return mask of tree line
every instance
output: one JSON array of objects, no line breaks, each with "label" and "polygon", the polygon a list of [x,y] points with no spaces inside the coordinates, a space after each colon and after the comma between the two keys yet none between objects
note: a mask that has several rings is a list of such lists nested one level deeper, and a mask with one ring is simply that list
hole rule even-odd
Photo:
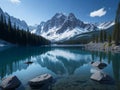
[{"label": "tree line", "polygon": [[93,35],[92,37],[92,41],[98,43],[98,42],[102,42],[102,43],[107,41],[109,43],[113,42],[112,41],[117,45],[119,45],[120,43],[120,4],[119,2],[118,7],[116,14],[115,21],[114,29],[112,33],[113,34],[106,34],[108,33],[104,30],[101,30],[99,33],[99,35]]},{"label": "tree line", "polygon": [[111,43],[111,34],[106,34],[108,33],[104,30],[100,30],[100,31],[98,35],[96,34],[97,35],[93,34],[92,39],[92,41],[97,43],[100,42],[102,43],[106,41],[110,41]]},{"label": "tree line", "polygon": [[18,45],[27,46],[37,46],[50,44],[50,41],[46,39],[41,36],[36,35],[29,32],[29,29],[26,31],[22,29],[21,30],[18,26],[17,27],[15,23],[13,27],[11,23],[10,16],[8,20],[5,19],[7,18],[3,17],[5,16],[1,14],[0,17],[0,39],[4,40],[11,43]]}]

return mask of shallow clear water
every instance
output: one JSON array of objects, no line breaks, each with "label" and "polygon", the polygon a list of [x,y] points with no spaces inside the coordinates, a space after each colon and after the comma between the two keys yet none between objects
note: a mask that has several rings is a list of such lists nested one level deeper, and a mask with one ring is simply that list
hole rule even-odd
[{"label": "shallow clear water", "polygon": [[[11,48],[3,50],[0,51],[0,77],[1,79],[8,76],[12,75],[16,75],[19,78],[23,85],[22,89],[19,88],[19,90],[23,90],[23,88],[27,90],[29,89],[28,84],[28,80],[29,80],[41,74],[47,73],[51,74],[54,78],[55,79],[55,83],[52,86],[52,90],[120,90],[120,53],[114,54],[116,53],[107,52],[109,53],[99,52],[95,52],[84,50],[83,48],[79,47],[33,47],[29,48],[19,47],[14,47],[12,48]],[[114,79],[115,83],[116,84],[102,84],[98,82],[94,81],[91,80],[90,77],[91,76],[93,72],[97,71],[97,69],[91,66],[90,62],[92,61],[99,61],[103,62],[107,64],[107,67],[106,67],[102,70],[109,75]],[[27,61],[33,61],[33,64],[27,65],[23,63]]]}]

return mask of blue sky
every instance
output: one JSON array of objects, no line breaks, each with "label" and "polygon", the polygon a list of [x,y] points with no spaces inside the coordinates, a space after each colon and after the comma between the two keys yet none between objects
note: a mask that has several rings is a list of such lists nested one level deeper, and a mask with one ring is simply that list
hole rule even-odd
[{"label": "blue sky", "polygon": [[109,21],[114,20],[117,7],[118,3],[120,0],[0,0],[0,6],[3,10],[12,16],[13,16],[22,20],[25,20],[29,26],[30,25],[38,24],[42,21],[46,21],[52,17],[55,13],[61,12],[66,14],[67,15],[72,12],[73,13],[74,13],[76,17],[83,21],[88,22],[93,22],[91,23],[100,22]]}]

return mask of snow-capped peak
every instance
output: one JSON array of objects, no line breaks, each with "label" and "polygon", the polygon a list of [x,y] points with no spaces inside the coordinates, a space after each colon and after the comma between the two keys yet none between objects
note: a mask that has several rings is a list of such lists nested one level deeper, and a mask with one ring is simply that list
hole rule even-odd
[{"label": "snow-capped peak", "polygon": [[58,18],[58,19],[62,17],[62,16],[66,16],[62,13],[56,13],[54,17]]},{"label": "snow-capped peak", "polygon": [[72,13],[71,12],[68,16],[68,19],[71,20],[71,21],[76,19],[75,15]]},{"label": "snow-capped peak", "polygon": [[86,23],[76,18],[74,14],[72,13],[68,14],[68,16],[62,13],[56,13],[52,18],[45,22],[41,22],[37,27],[37,29],[34,29],[30,32],[33,33],[37,33],[35,34],[40,35],[54,42],[55,41],[59,41],[68,40],[77,35],[88,32],[92,31],[96,31],[102,29],[106,29],[112,26],[113,24],[114,26],[114,22],[106,22],[97,24],[93,24],[88,22],[89,23]]},{"label": "snow-capped peak", "polygon": [[94,25],[87,23],[89,24],[83,24],[85,23],[76,18],[74,14],[72,13],[71,13],[67,16],[62,13],[56,13],[51,19],[47,21],[42,24],[38,25],[36,31],[34,30],[33,29],[32,34],[33,32],[37,34],[38,35],[40,35],[52,41],[56,41],[65,40],[69,39],[74,36],[82,33],[85,32],[93,31],[94,29],[94,31],[97,30],[97,27]]}]

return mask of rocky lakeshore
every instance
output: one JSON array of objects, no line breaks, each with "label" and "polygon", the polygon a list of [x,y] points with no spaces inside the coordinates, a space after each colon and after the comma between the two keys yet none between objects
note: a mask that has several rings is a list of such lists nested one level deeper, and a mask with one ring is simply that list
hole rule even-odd
[{"label": "rocky lakeshore", "polygon": [[109,51],[118,53],[116,52],[120,52],[120,45],[117,45],[117,47],[114,43],[114,42],[110,44],[108,42],[100,43],[95,43],[91,42],[85,45],[85,49],[92,51],[104,51],[108,52]]}]

